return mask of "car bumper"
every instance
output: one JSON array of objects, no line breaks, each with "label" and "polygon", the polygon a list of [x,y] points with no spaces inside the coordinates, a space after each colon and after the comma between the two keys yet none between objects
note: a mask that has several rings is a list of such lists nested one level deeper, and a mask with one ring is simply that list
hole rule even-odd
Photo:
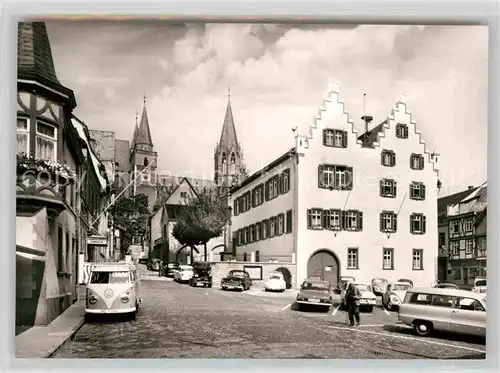
[{"label": "car bumper", "polygon": [[360,306],[371,306],[376,305],[376,300],[374,299],[361,299],[360,302]]},{"label": "car bumper", "polygon": [[113,309],[90,309],[86,308],[84,313],[91,314],[117,314],[130,313],[136,311],[136,307],[131,307],[133,308]]},{"label": "car bumper", "polygon": [[333,303],[329,302],[314,301],[306,300],[297,300],[296,302],[299,304],[312,305],[321,306],[325,306],[331,307]]},{"label": "car bumper", "polygon": [[273,291],[278,291],[285,290],[285,286],[279,286],[265,285],[265,289]]},{"label": "car bumper", "polygon": [[243,290],[244,288],[244,286],[242,285],[238,285],[230,284],[232,285],[226,284],[222,284],[221,287],[222,289],[227,290]]}]

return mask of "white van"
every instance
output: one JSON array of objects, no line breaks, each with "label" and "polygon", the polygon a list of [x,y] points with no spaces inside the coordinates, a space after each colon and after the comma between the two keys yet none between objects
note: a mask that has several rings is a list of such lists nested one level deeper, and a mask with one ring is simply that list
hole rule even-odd
[{"label": "white van", "polygon": [[105,262],[103,263],[98,263],[92,270],[86,292],[86,306],[85,311],[86,315],[99,314],[130,314],[134,320],[139,309],[139,305],[142,301],[141,297],[140,280],[136,266],[129,262]]},{"label": "white van", "polygon": [[469,291],[443,288],[412,288],[407,291],[404,301],[399,307],[398,318],[398,322],[413,326],[417,334],[425,337],[435,331],[440,331],[471,335],[482,337],[486,337],[486,324],[487,316],[486,295]]}]

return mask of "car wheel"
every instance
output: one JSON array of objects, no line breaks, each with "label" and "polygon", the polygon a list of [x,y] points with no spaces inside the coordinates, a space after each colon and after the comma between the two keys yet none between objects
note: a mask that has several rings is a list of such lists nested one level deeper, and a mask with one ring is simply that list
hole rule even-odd
[{"label": "car wheel", "polygon": [[414,324],[414,328],[417,334],[421,336],[428,336],[432,331],[432,325],[430,322],[422,321],[415,321]]},{"label": "car wheel", "polygon": [[367,309],[367,311],[371,313],[372,311],[373,313],[373,306],[368,306]]}]

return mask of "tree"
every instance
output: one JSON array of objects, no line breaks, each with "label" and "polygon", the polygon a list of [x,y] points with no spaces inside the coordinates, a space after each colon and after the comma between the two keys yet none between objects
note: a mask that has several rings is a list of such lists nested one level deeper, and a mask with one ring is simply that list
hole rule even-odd
[{"label": "tree", "polygon": [[115,204],[110,207],[110,211],[113,221],[113,223],[123,228],[122,245],[123,249],[127,250],[132,243],[134,237],[142,237],[147,240],[149,236],[150,227],[149,222],[150,212],[148,206],[148,196],[141,194],[128,198],[120,198]]},{"label": "tree", "polygon": [[206,244],[211,238],[221,237],[230,218],[230,211],[228,207],[215,191],[205,188],[198,193],[197,197],[190,200],[183,207],[181,211],[180,217],[173,229],[172,234],[180,244],[188,246],[192,248],[198,245],[204,245],[206,250]]}]

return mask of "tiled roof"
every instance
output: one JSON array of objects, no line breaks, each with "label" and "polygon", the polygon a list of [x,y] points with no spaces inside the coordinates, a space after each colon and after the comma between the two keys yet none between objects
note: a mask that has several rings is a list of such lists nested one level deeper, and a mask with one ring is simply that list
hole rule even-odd
[{"label": "tiled roof", "polygon": [[383,127],[387,122],[387,120],[386,120],[381,123],[375,127],[359,136],[358,139],[362,141],[362,145],[366,147],[372,147],[374,142],[377,142],[379,133],[382,131]]},{"label": "tiled roof", "polygon": [[457,203],[462,200],[470,194],[478,189],[478,187],[473,187],[475,188],[468,189],[454,194],[439,198],[438,201],[438,215],[446,214],[447,212],[447,206],[451,205],[455,205]]},{"label": "tiled roof", "polygon": [[52,56],[50,44],[45,24],[44,22],[20,22],[18,26],[18,56],[17,60],[18,66],[18,75],[27,72],[47,79],[56,84],[60,84],[56,75]]},{"label": "tiled roof", "polygon": [[73,91],[63,86],[59,81],[56,75],[50,43],[45,23],[43,22],[21,22],[18,24],[17,69],[17,78],[23,80],[32,80],[45,85],[53,89],[57,92],[62,93],[68,97],[73,108],[77,106]]},{"label": "tiled roof", "polygon": [[185,178],[196,191],[201,191],[203,188],[214,189],[216,188],[216,183],[212,180],[199,178],[195,178],[179,176],[158,176],[160,188],[162,185],[168,187],[172,189],[176,188]]}]

